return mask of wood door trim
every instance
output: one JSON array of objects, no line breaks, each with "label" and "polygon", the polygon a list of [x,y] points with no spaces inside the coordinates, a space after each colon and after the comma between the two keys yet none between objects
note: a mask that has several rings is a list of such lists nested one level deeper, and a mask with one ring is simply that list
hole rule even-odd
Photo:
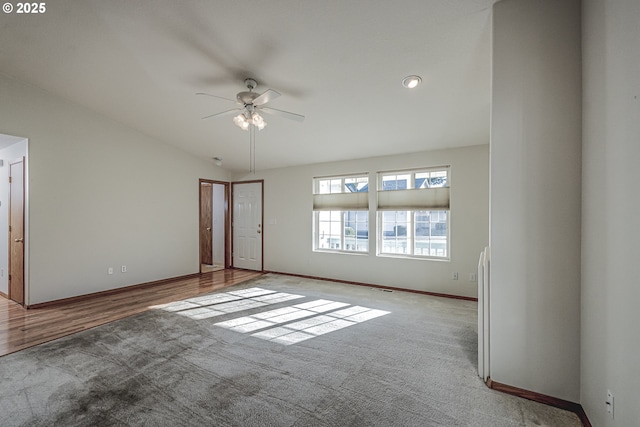
[{"label": "wood door trim", "polygon": [[214,180],[200,178],[198,184],[198,239],[199,243],[198,260],[199,265],[198,270],[201,275],[202,273],[202,266],[200,262],[200,244],[201,246],[200,238],[200,216],[201,196],[200,189],[202,183],[217,184],[224,186],[224,196],[225,200],[224,213],[225,247],[224,252],[225,263],[224,267],[227,269],[232,267],[231,250],[232,252],[231,225],[230,213],[231,199],[231,191],[229,182]]},{"label": "wood door trim", "polygon": [[12,298],[12,279],[8,280],[8,294],[7,298],[24,307],[27,306],[26,296],[25,275],[25,256],[26,252],[25,248],[26,244],[25,235],[25,217],[26,195],[25,187],[26,183],[26,155],[13,161],[9,162],[9,195],[8,218],[9,231],[8,248],[8,273],[10,278],[15,277],[12,267],[12,245],[11,241],[13,230],[11,229],[12,225],[12,204],[14,185],[12,182],[11,168],[15,165],[22,164],[21,180],[22,178],[21,199],[22,204],[21,209],[21,228],[22,243],[21,247],[22,269],[21,275],[22,279],[22,286],[21,293],[23,302],[19,302]]},{"label": "wood door trim", "polygon": [[200,259],[201,269],[203,264],[209,265],[213,265],[213,188],[213,184],[205,182],[200,182],[200,212],[199,219],[200,241],[199,249],[200,253]]},{"label": "wood door trim", "polygon": [[[255,180],[239,181],[231,182],[231,196],[230,205],[234,208],[234,202],[233,198],[235,193],[234,194],[233,187],[237,184],[248,184],[257,183],[261,184],[261,222],[262,226],[261,249],[261,272],[265,272],[264,265],[264,235],[265,231],[264,216],[264,179]],[[231,233],[235,232],[233,231],[233,218],[234,210],[232,207],[231,212]],[[233,239],[231,239],[231,253],[233,253]],[[233,256],[232,258],[231,258],[233,263]]]}]

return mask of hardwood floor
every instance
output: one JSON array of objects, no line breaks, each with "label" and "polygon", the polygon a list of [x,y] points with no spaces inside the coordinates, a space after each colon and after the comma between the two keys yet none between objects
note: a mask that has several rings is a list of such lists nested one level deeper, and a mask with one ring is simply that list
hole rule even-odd
[{"label": "hardwood floor", "polygon": [[0,298],[0,356],[4,355],[129,316],[148,310],[150,306],[176,301],[237,284],[262,275],[258,272],[245,270],[227,269],[197,276],[127,289],[116,293],[100,294],[79,300],[67,301],[28,310],[5,298]]}]

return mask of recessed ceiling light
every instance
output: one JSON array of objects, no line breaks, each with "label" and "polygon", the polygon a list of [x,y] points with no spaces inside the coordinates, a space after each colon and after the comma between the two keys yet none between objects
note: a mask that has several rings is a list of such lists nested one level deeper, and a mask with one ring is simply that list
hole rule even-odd
[{"label": "recessed ceiling light", "polygon": [[412,89],[416,87],[420,84],[422,80],[419,76],[415,75],[411,75],[406,77],[402,80],[402,85],[407,88]]}]

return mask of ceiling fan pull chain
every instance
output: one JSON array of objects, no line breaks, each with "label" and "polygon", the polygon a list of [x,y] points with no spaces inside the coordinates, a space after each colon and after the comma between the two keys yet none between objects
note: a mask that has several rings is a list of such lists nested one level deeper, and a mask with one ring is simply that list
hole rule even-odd
[{"label": "ceiling fan pull chain", "polygon": [[256,165],[255,164],[255,126],[251,124],[250,127],[250,173],[255,174]]}]

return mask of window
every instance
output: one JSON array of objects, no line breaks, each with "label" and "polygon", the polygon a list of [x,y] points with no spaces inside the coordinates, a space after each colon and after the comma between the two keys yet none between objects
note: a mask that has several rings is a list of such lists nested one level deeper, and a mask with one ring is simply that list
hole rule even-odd
[{"label": "window", "polygon": [[369,248],[368,175],[364,174],[346,176],[314,178],[314,249],[326,251],[368,252]]},{"label": "window", "polygon": [[397,255],[449,259],[449,167],[407,171],[383,172],[378,174],[378,253],[382,255]]}]

